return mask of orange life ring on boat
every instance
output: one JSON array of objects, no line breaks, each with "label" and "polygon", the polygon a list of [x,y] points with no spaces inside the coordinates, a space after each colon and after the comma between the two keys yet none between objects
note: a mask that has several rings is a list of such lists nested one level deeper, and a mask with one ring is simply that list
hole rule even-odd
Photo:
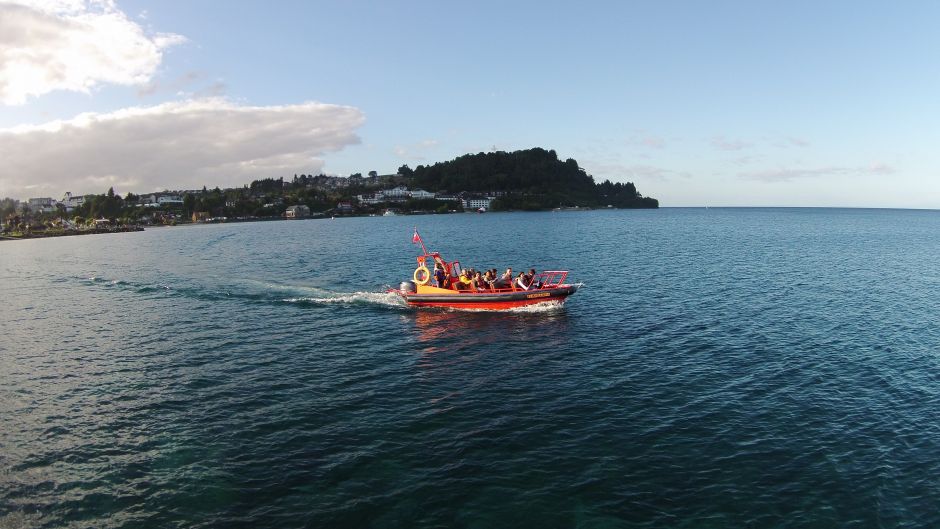
[{"label": "orange life ring on boat", "polygon": [[417,268],[416,269],[413,276],[415,282],[419,285],[426,285],[430,280],[431,276],[430,272],[428,268],[422,264],[422,265]]}]

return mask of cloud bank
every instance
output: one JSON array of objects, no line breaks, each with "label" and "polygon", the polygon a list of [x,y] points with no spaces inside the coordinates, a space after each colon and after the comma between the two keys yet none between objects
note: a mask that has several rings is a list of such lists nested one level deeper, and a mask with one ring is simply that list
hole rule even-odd
[{"label": "cloud bank", "polygon": [[807,179],[852,176],[880,176],[894,174],[895,168],[881,162],[874,162],[865,167],[837,166],[831,166],[807,168],[781,168],[766,170],[743,172],[737,174],[741,178],[772,183],[793,181],[799,179]]},{"label": "cloud bank", "polygon": [[171,34],[147,35],[143,28],[117,9],[112,0],[0,0],[0,103],[7,105],[22,105],[29,99],[57,90],[87,92],[101,83],[128,85],[143,84],[150,80],[162,60],[163,49],[186,40],[182,36]]},{"label": "cloud bank", "polygon": [[299,172],[317,172],[323,167],[323,161],[316,157],[361,142],[354,131],[365,121],[362,112],[353,107],[316,103],[265,107],[241,106],[224,99],[205,99],[166,103],[157,106],[129,108],[106,114],[86,113],[69,120],[0,130],[0,195],[20,198],[43,196],[57,197],[67,190],[76,193],[102,193],[112,185],[118,193],[160,190],[242,185],[255,178],[287,176]]},{"label": "cloud bank", "polygon": [[584,166],[594,177],[596,182],[600,182],[606,179],[616,182],[631,181],[635,183],[649,180],[666,181],[678,178],[687,179],[693,175],[685,171],[679,171],[650,165],[638,164],[604,163],[596,163],[585,159]]}]

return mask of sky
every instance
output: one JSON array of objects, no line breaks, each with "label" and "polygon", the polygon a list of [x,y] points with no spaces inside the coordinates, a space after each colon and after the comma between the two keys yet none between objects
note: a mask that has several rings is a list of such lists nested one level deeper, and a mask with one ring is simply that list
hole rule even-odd
[{"label": "sky", "polygon": [[117,193],[241,186],[254,179],[309,174],[393,173],[402,165],[432,164],[469,153],[542,147],[574,159],[598,181],[634,182],[641,193],[659,199],[662,206],[806,206],[940,208],[940,2],[797,1],[435,2],[131,0],[0,0],[0,196],[19,198],[105,192],[111,186]]}]

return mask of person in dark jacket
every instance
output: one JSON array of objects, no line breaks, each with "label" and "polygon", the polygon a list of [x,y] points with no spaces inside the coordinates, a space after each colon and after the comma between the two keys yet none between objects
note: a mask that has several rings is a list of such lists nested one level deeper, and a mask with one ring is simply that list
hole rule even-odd
[{"label": "person in dark jacket", "polygon": [[446,283],[446,274],[439,264],[435,263],[434,273],[434,277],[436,281],[438,288],[447,288]]}]

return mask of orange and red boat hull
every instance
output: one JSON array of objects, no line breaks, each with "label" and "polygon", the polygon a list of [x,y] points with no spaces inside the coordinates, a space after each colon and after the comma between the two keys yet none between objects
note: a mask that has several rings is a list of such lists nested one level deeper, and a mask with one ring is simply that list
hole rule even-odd
[{"label": "orange and red boat hull", "polygon": [[432,289],[437,292],[422,293],[421,291],[414,293],[401,290],[395,290],[410,306],[419,307],[435,307],[480,310],[503,310],[546,302],[560,303],[577,291],[578,285],[557,285],[552,287],[533,290],[513,290],[490,292],[471,292],[443,291],[443,289]]}]

